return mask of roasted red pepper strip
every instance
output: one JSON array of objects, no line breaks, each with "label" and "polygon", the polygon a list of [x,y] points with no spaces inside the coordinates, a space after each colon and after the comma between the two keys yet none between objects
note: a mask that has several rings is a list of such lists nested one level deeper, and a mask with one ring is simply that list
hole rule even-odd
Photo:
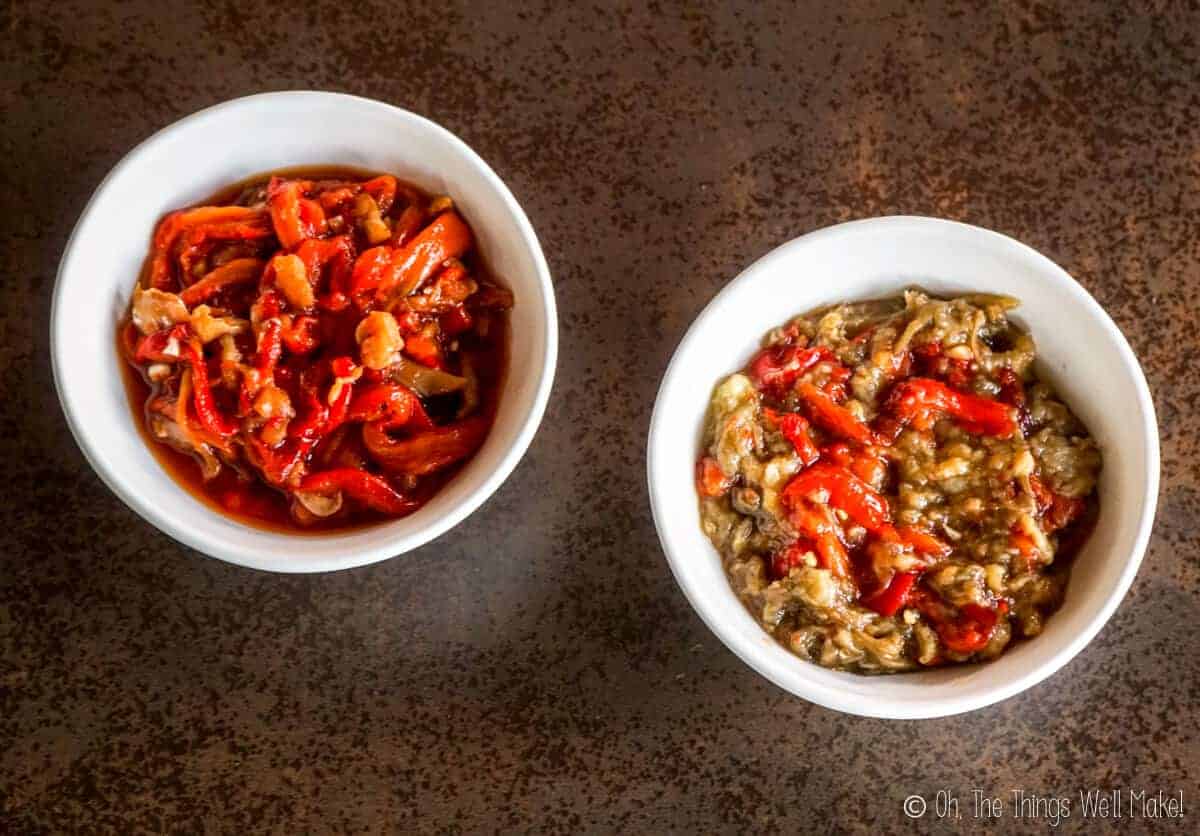
[{"label": "roasted red pepper strip", "polygon": [[181,235],[191,229],[203,224],[238,223],[247,224],[257,229],[265,229],[266,216],[262,210],[239,206],[211,206],[173,212],[162,220],[156,229],[153,241],[149,284],[152,288],[169,290],[178,286],[173,274],[171,258]]},{"label": "roasted red pepper strip", "polygon": [[996,611],[977,604],[967,604],[959,609],[959,616],[957,620],[937,623],[936,627],[941,640],[950,650],[963,654],[971,654],[983,649],[990,640],[998,620],[998,615]]},{"label": "roasted red pepper strip", "polygon": [[321,494],[327,494],[342,491],[353,500],[373,510],[392,516],[403,516],[419,508],[418,502],[399,493],[382,477],[354,468],[339,468],[308,475],[301,481],[300,490]]},{"label": "roasted red pepper strip", "polygon": [[916,552],[936,558],[944,558],[950,555],[953,550],[952,547],[930,534],[912,526],[900,526],[897,530],[899,538]]},{"label": "roasted red pepper strip", "polygon": [[770,347],[762,350],[753,358],[748,366],[748,374],[758,387],[788,387],[811,367],[822,361],[836,362],[836,358],[829,349],[822,347],[806,348],[792,345]]},{"label": "roasted red pepper strip", "polygon": [[376,292],[392,269],[394,250],[388,246],[378,246],[365,250],[355,261],[350,281],[349,296],[362,308],[367,307],[375,297]]},{"label": "roasted red pepper strip", "polygon": [[227,438],[235,434],[239,428],[238,423],[227,418],[218,410],[210,388],[207,364],[200,346],[196,343],[189,341],[181,344],[181,357],[190,364],[192,372],[193,404],[197,417],[204,429],[221,438]]},{"label": "roasted red pepper strip", "polygon": [[953,389],[939,381],[928,378],[912,378],[897,384],[888,398],[886,408],[903,421],[908,421],[930,412],[939,412],[948,414],[970,431],[1005,438],[1011,436],[1017,429],[1014,410],[1006,404]]},{"label": "roasted red pepper strip", "polygon": [[820,452],[810,435],[808,431],[808,422],[801,416],[795,413],[782,413],[764,407],[764,413],[768,419],[775,423],[781,433],[793,446],[802,464],[807,467],[815,463],[820,457]]},{"label": "roasted red pepper strip", "polygon": [[436,326],[405,337],[404,353],[419,363],[432,368],[445,369],[445,362],[440,344],[433,335],[436,331]]},{"label": "roasted red pepper strip", "polygon": [[797,391],[808,409],[813,421],[827,431],[860,444],[870,444],[874,439],[871,429],[848,410],[835,402],[829,395],[809,383],[802,383],[797,387]]},{"label": "roasted red pepper strip", "polygon": [[349,303],[350,284],[354,264],[353,245],[350,236],[343,235],[325,239],[313,238],[307,239],[300,244],[295,253],[304,263],[307,276],[313,277],[318,294],[318,305],[325,310],[338,311],[345,309]]},{"label": "roasted red pepper strip", "polygon": [[252,282],[258,279],[265,264],[262,260],[254,258],[239,258],[230,261],[211,271],[199,280],[185,289],[180,295],[181,299],[189,308],[206,301],[229,287]]},{"label": "roasted red pepper strip", "polygon": [[398,184],[396,178],[390,175],[380,175],[362,184],[362,190],[368,193],[375,201],[381,214],[387,215],[395,199]]},{"label": "roasted red pepper strip", "polygon": [[315,350],[320,341],[318,330],[320,321],[315,317],[310,315],[300,315],[293,319],[290,327],[283,330],[282,339],[287,351],[295,355],[303,355],[308,354]]},{"label": "roasted red pepper strip", "polygon": [[1002,601],[995,610],[971,602],[956,610],[927,589],[919,586],[910,591],[909,602],[934,626],[942,643],[950,650],[963,655],[969,655],[983,649],[990,640],[1001,613],[1007,612],[1007,603]]},{"label": "roasted red pepper strip", "polygon": [[298,246],[306,239],[311,238],[323,231],[325,224],[325,215],[319,204],[305,197],[305,193],[313,190],[314,184],[307,181],[272,178],[267,188],[267,203],[276,237],[285,248],[292,249]]},{"label": "roasted red pepper strip", "polygon": [[1048,534],[1068,526],[1082,515],[1086,509],[1086,502],[1079,498],[1069,498],[1050,489],[1035,473],[1028,478],[1042,519],[1042,528]]},{"label": "roasted red pepper strip", "polygon": [[449,425],[437,427],[406,438],[395,439],[388,435],[387,428],[376,422],[363,424],[363,440],[372,457],[387,471],[413,475],[422,475],[440,470],[469,456],[482,444],[488,429],[487,420],[481,415]]},{"label": "roasted red pepper strip", "polygon": [[887,586],[871,595],[859,600],[862,605],[886,617],[892,616],[897,612],[907,603],[909,595],[919,576],[916,572],[895,573]]},{"label": "roasted red pepper strip", "polygon": [[176,351],[180,350],[183,343],[191,337],[191,330],[187,325],[181,324],[169,328],[165,328],[143,337],[137,343],[134,358],[137,363],[151,363],[155,362],[174,363],[181,359],[181,353],[168,354],[167,350],[173,340],[176,344]]},{"label": "roasted red pepper strip", "polygon": [[849,577],[851,569],[849,558],[839,537],[836,525],[831,518],[826,508],[814,507],[806,501],[799,501],[794,497],[790,498],[785,495],[784,501],[791,506],[790,518],[797,531],[814,542],[817,556],[821,565],[832,572],[835,576]]},{"label": "roasted red pepper strip", "polygon": [[786,548],[772,555],[769,568],[772,579],[779,579],[787,576],[793,568],[798,568],[804,565],[804,556],[809,553],[816,554],[817,548],[815,544],[805,539],[799,539]]},{"label": "roasted red pepper strip", "polygon": [[278,318],[271,318],[264,323],[260,329],[255,363],[256,367],[264,381],[271,375],[282,354],[282,324]]},{"label": "roasted red pepper strip", "polygon": [[[843,468],[827,463],[819,463],[795,476],[786,487],[783,494],[784,501],[796,508],[803,501],[813,502],[818,505],[826,504],[842,511],[864,528],[871,532],[878,532],[890,524],[890,513],[886,500],[865,482]],[[821,493],[827,495],[827,501],[822,503],[818,497]]]},{"label": "roasted red pepper strip", "polygon": [[710,456],[706,456],[697,461],[696,474],[696,480],[698,489],[703,496],[712,497],[720,496],[727,492],[733,481],[727,477],[715,459]]},{"label": "roasted red pepper strip", "polygon": [[381,303],[392,297],[402,297],[411,294],[436,272],[447,259],[460,257],[466,253],[472,242],[471,231],[455,211],[447,211],[440,215],[405,245],[397,250],[392,271],[378,288],[377,299]]},{"label": "roasted red pepper strip", "polygon": [[387,420],[389,426],[400,426],[406,424],[412,415],[417,397],[411,390],[400,384],[381,383],[372,385],[356,392],[350,405],[346,420],[353,422],[380,421]]}]

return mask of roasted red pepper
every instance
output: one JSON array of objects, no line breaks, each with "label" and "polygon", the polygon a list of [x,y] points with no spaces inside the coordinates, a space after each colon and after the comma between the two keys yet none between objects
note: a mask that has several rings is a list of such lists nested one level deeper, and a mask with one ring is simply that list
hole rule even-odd
[{"label": "roasted red pepper", "polygon": [[401,384],[375,384],[355,393],[350,405],[346,420],[353,422],[386,421],[389,426],[401,426],[407,423],[413,412],[417,398],[411,390]]},{"label": "roasted red pepper", "polygon": [[843,468],[828,463],[819,463],[795,476],[784,490],[783,499],[794,507],[805,501],[832,507],[842,511],[857,523],[870,532],[878,532],[890,523],[890,512],[886,500],[865,482]]},{"label": "roasted red pepper", "polygon": [[952,547],[930,534],[912,526],[900,526],[897,530],[898,538],[917,552],[935,558],[944,558],[950,555],[953,551]]},{"label": "roasted red pepper", "polygon": [[378,289],[392,270],[393,248],[386,246],[377,246],[364,251],[355,262],[350,283],[349,295],[359,307],[364,309],[372,303]]},{"label": "roasted red pepper", "polygon": [[897,612],[907,603],[909,595],[919,576],[916,572],[896,573],[886,587],[859,600],[861,604],[885,617],[893,616]]},{"label": "roasted red pepper", "polygon": [[301,481],[300,490],[324,495],[340,490],[353,500],[375,511],[392,516],[405,516],[418,508],[419,503],[399,493],[384,478],[356,468],[339,468],[308,475]]},{"label": "roasted red pepper", "polygon": [[938,413],[948,414],[970,432],[1008,438],[1017,430],[1014,412],[1010,406],[999,402],[953,389],[939,381],[928,378],[911,378],[897,384],[888,398],[886,408],[903,422],[913,421],[919,425],[930,423]]},{"label": "roasted red pepper", "polygon": [[1042,528],[1047,534],[1052,533],[1068,526],[1082,516],[1086,509],[1086,504],[1083,499],[1066,497],[1051,490],[1036,474],[1030,476],[1029,480],[1042,520]]},{"label": "roasted red pepper", "polygon": [[305,194],[314,190],[315,185],[307,181],[272,178],[267,188],[267,203],[276,236],[281,244],[288,249],[296,248],[305,240],[323,233],[325,226],[325,216],[320,204],[307,198]]},{"label": "roasted red pepper", "polygon": [[764,413],[768,419],[775,423],[781,433],[792,445],[802,464],[807,467],[815,463],[820,457],[820,452],[808,431],[808,422],[801,416],[795,413],[782,413],[764,407]]},{"label": "roasted red pepper", "polygon": [[392,297],[402,297],[413,293],[449,259],[462,257],[472,245],[472,237],[469,229],[455,211],[446,211],[439,216],[396,252],[393,269],[378,289],[377,298],[381,303]]},{"label": "roasted red pepper", "polygon": [[996,611],[977,604],[967,604],[959,608],[959,615],[956,620],[937,623],[936,628],[942,642],[952,651],[962,654],[971,654],[983,649],[990,640],[999,618]]},{"label": "roasted red pepper", "polygon": [[379,422],[363,424],[363,440],[374,459],[387,471],[419,476],[443,469],[462,460],[474,453],[484,441],[488,427],[487,421],[479,415],[450,425],[440,426],[400,439],[392,438]]},{"label": "roasted red pepper", "polygon": [[706,455],[697,462],[696,479],[698,489],[703,496],[712,497],[720,496],[727,492],[732,484],[732,479],[726,476],[715,459]]},{"label": "roasted red pepper", "polygon": [[807,408],[815,424],[834,434],[860,444],[870,444],[875,438],[869,426],[857,418],[847,409],[837,403],[827,394],[811,384],[803,383],[797,386],[797,391]]},{"label": "roasted red pepper", "polygon": [[[844,577],[850,576],[851,568],[849,557],[841,541],[837,526],[832,519],[827,508],[816,507],[804,501],[794,501],[790,506],[790,519],[797,531],[813,542],[818,559],[822,567],[831,571],[835,576]],[[790,501],[785,496],[785,503]]]},{"label": "roasted red pepper", "polygon": [[811,553],[815,555],[817,551],[816,545],[809,540],[799,539],[784,549],[772,555],[769,568],[770,576],[776,580],[786,577],[792,569],[801,567],[805,565],[803,558],[807,554]]},{"label": "roasted red pepper", "polygon": [[204,429],[220,438],[227,438],[235,434],[239,428],[239,424],[223,415],[217,408],[209,382],[207,362],[204,357],[202,349],[198,342],[187,341],[181,345],[181,357],[188,362],[192,371],[193,404],[197,417]]},{"label": "roasted red pepper", "polygon": [[795,344],[765,348],[752,359],[747,370],[753,382],[761,388],[789,387],[803,374],[813,366],[822,361],[836,362],[836,358],[827,348],[821,347],[806,348]]}]

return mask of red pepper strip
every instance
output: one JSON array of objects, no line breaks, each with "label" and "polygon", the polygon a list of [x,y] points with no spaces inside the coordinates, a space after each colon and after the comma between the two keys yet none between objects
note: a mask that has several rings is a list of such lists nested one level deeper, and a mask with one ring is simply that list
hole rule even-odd
[{"label": "red pepper strip", "polygon": [[196,282],[185,289],[180,295],[181,300],[189,307],[202,303],[229,287],[250,282],[259,278],[265,262],[255,258],[238,258],[230,261],[212,270]]},{"label": "red pepper strip", "polygon": [[1048,534],[1068,526],[1083,514],[1086,509],[1086,502],[1079,498],[1070,498],[1057,493],[1045,485],[1035,473],[1028,478],[1042,518],[1042,528]]},{"label": "red pepper strip", "polygon": [[816,545],[805,539],[798,539],[783,550],[772,555],[769,569],[772,579],[779,579],[787,576],[793,568],[804,566],[804,556],[809,553],[817,553]]},{"label": "red pepper strip", "polygon": [[[307,276],[314,277],[314,284],[319,292],[318,302],[324,308],[330,310],[341,310],[346,306],[349,289],[348,281],[354,264],[352,240],[347,234],[326,239],[308,238],[300,244],[295,253],[304,263]],[[328,282],[322,282],[322,272],[328,272]],[[326,289],[321,291],[323,283]]]},{"label": "red pepper strip", "polygon": [[178,246],[181,277],[185,285],[192,280],[194,266],[197,260],[208,251],[210,242],[223,241],[263,241],[272,237],[272,228],[264,217],[261,221],[200,224],[190,228],[181,234],[181,240]]},{"label": "red pepper strip", "polygon": [[442,469],[469,456],[482,444],[488,429],[487,419],[483,416],[475,416],[454,424],[425,431],[406,438],[393,439],[379,422],[363,424],[363,440],[371,456],[388,471],[420,476]]},{"label": "red pepper strip", "polygon": [[836,576],[849,577],[851,570],[850,561],[838,535],[837,527],[830,516],[827,509],[814,507],[805,502],[792,507],[790,517],[793,524],[800,533],[813,541],[820,564]]},{"label": "red pepper strip", "polygon": [[181,357],[190,365],[192,372],[193,404],[198,418],[203,428],[221,438],[227,438],[237,433],[240,425],[221,414],[216,405],[209,384],[207,364],[201,347],[196,343],[189,341],[181,344]]},{"label": "red pepper strip", "polygon": [[[820,505],[827,504],[842,511],[870,532],[878,532],[890,524],[890,513],[886,500],[865,482],[843,468],[827,463],[820,463],[802,472],[793,478],[786,487],[783,494],[784,501],[797,508],[804,500]],[[825,504],[813,498],[821,493],[829,495]]]},{"label": "red pepper strip", "polygon": [[439,317],[438,322],[442,333],[450,337],[458,336],[470,330],[475,321],[462,304],[451,308]]},{"label": "red pepper strip", "polygon": [[445,369],[445,364],[441,348],[437,340],[431,334],[422,332],[405,337],[404,353],[422,365],[437,369]]},{"label": "red pepper strip", "polygon": [[285,180],[275,177],[270,180],[267,189],[267,204],[270,211],[271,221],[277,237],[284,248],[291,249],[297,247],[305,239],[313,237],[314,231],[311,222],[311,215],[306,224],[305,213],[302,204],[302,193],[314,189],[311,182],[296,180]]},{"label": "red pepper strip", "polygon": [[956,390],[938,381],[928,378],[912,378],[897,384],[888,398],[886,407],[904,421],[910,420],[924,412],[943,412],[952,416],[969,431],[1000,437],[1009,437],[1016,431],[1017,427],[1012,408],[1000,402]]},{"label": "red pepper strip", "polygon": [[346,184],[322,189],[316,197],[322,208],[327,212],[338,209],[357,195],[361,190],[361,186],[357,184]]},{"label": "red pepper strip", "polygon": [[878,448],[872,447],[864,447],[861,455],[855,457],[850,461],[849,470],[871,486],[882,485],[887,473],[887,462],[880,454]]},{"label": "red pepper strip", "polygon": [[969,655],[984,648],[990,640],[1001,612],[1007,612],[1007,602],[1000,602],[1002,609],[993,610],[975,603],[965,604],[956,611],[936,595],[921,587],[917,587],[910,592],[910,601],[934,626],[943,644],[949,649],[959,654]]},{"label": "red pepper strip", "polygon": [[171,355],[164,353],[172,338],[178,343],[181,351],[183,343],[189,339],[191,334],[190,328],[185,324],[180,324],[169,328],[165,328],[143,337],[137,344],[134,359],[136,363],[151,363],[155,362],[174,363],[181,359],[181,354]]},{"label": "red pepper strip", "polygon": [[953,550],[952,547],[930,534],[912,526],[902,526],[897,529],[897,533],[902,542],[911,547],[916,552],[936,558],[944,558],[950,555]]},{"label": "red pepper strip", "polygon": [[396,220],[393,229],[393,234],[390,242],[392,246],[401,247],[408,243],[420,232],[424,219],[424,212],[415,204],[410,204],[404,209]]},{"label": "red pepper strip", "polygon": [[748,374],[758,387],[788,387],[805,372],[820,361],[836,362],[836,358],[829,349],[822,347],[805,348],[793,345],[770,347],[762,350],[753,358],[747,368]]},{"label": "red pepper strip", "polygon": [[830,432],[860,444],[867,444],[873,441],[874,437],[871,429],[848,410],[837,403],[825,393],[808,383],[802,383],[797,388],[798,393],[808,408],[814,422]]},{"label": "red pepper strip", "polygon": [[381,214],[387,214],[393,204],[397,190],[397,183],[396,178],[390,175],[380,175],[362,184],[362,189],[373,198]]},{"label": "red pepper strip", "polygon": [[697,461],[696,472],[697,489],[702,496],[709,497],[715,497],[723,495],[731,486],[732,480],[726,476],[716,460],[710,456],[706,456]]},{"label": "red pepper strip", "polygon": [[400,426],[406,424],[413,413],[413,406],[417,398],[411,390],[400,384],[373,384],[355,393],[345,420],[352,422],[387,421],[389,426]]},{"label": "red pepper strip", "polygon": [[406,515],[417,509],[421,504],[399,493],[383,478],[356,468],[340,468],[308,475],[301,481],[300,490],[322,494],[342,491],[355,501],[373,510],[392,516]]},{"label": "red pepper strip", "polygon": [[775,423],[781,433],[793,446],[802,464],[807,467],[815,463],[820,457],[820,452],[810,435],[808,431],[808,422],[801,416],[795,413],[781,413],[768,408],[764,408],[764,413],[768,419]]},{"label": "red pepper strip", "polygon": [[860,604],[886,617],[892,616],[906,604],[910,593],[918,578],[918,573],[913,572],[895,573],[887,586],[869,596],[860,599]]},{"label": "red pepper strip", "polygon": [[348,410],[353,396],[354,384],[350,381],[344,381],[335,400],[330,405],[325,422],[321,430],[321,435],[326,435],[334,431],[346,421]]},{"label": "red pepper strip", "polygon": [[290,327],[283,330],[282,337],[283,342],[289,353],[296,355],[303,355],[308,354],[315,350],[320,341],[318,331],[319,321],[315,316],[307,315],[296,316]]},{"label": "red pepper strip", "polygon": [[348,294],[361,309],[367,307],[379,288],[384,282],[387,275],[392,269],[395,250],[389,246],[376,246],[363,251],[354,262]]},{"label": "red pepper strip", "polygon": [[199,224],[234,222],[250,223],[261,222],[264,216],[263,210],[237,206],[203,207],[170,213],[158,226],[153,237],[150,277],[150,287],[162,290],[168,290],[176,286],[172,278],[171,256],[180,235],[187,230]]},{"label": "red pepper strip", "polygon": [[271,318],[264,322],[258,336],[258,344],[255,365],[264,381],[271,375],[282,354],[282,324],[278,318]]},{"label": "red pepper strip", "polygon": [[1023,531],[1015,524],[1010,531],[1010,542],[1026,559],[1035,559],[1039,557],[1039,550],[1031,537]]},{"label": "red pepper strip", "polygon": [[950,650],[963,654],[975,653],[985,647],[993,634],[998,618],[997,611],[972,603],[960,607],[958,621],[937,623],[936,627],[941,640]]},{"label": "red pepper strip", "polygon": [[447,259],[462,257],[472,245],[471,231],[457,213],[451,210],[443,213],[396,252],[392,271],[378,288],[376,299],[382,303],[393,297],[404,297],[414,292],[441,267]]},{"label": "red pepper strip", "polygon": [[826,382],[819,388],[834,401],[839,403],[846,398],[846,382],[851,376],[851,370],[839,364],[832,369]]}]

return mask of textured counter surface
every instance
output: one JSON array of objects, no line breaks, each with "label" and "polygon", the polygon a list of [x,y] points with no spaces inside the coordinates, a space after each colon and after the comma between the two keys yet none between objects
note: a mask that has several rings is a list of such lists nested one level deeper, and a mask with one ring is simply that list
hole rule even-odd
[{"label": "textured counter surface", "polygon": [[[503,831],[902,832],[904,796],[946,790],[960,798],[959,822],[924,816],[925,831],[984,830],[971,816],[970,789],[1006,797],[1005,829],[1048,824],[1012,820],[1011,789],[1075,798],[1065,832],[1084,829],[1076,794],[1091,787],[1184,792],[1186,819],[1155,827],[1195,833],[1200,823],[1200,603],[1200,338],[1196,335],[1200,276],[1200,17],[1162,2],[1152,17],[1104,3],[961,3],[922,9],[907,3],[744,4],[744,8],[549,4],[522,12],[449,4],[215,2],[166,12],[167,3],[12,2],[0,9],[0,444],[7,491],[0,505],[0,831]],[[939,722],[883,722],[840,715],[794,699],[751,672],[707,631],[674,584],[653,532],[644,483],[643,445],[658,379],[690,319],[745,264],[790,237],[840,220],[892,213],[938,214],[1004,231],[1056,259],[1097,297],[1129,337],[1154,389],[1163,443],[1163,482],[1154,540],[1130,594],[1094,642],[1054,678],[998,706]],[[179,546],[128,511],[91,472],[69,435],[53,390],[48,357],[48,309],[58,257],[87,198],[109,168],[139,140],[191,111],[244,93],[306,87],[348,91],[395,103],[437,119],[477,149],[512,187],[542,239],[558,291],[562,345],[556,385],[544,425],[518,470],[480,512],[437,541],[400,559],[336,575],[284,578],[228,566]],[[1124,819],[1131,832],[1150,832],[1153,822]]]}]

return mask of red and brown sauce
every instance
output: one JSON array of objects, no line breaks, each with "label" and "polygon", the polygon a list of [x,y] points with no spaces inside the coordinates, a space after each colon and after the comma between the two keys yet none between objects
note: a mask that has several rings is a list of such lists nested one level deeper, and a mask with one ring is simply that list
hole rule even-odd
[{"label": "red and brown sauce", "polygon": [[897,299],[840,305],[803,315],[767,335],[764,346],[744,370],[721,381],[712,397],[697,474],[703,530],[720,552],[733,589],[763,627],[794,653],[824,666],[862,673],[886,673],[995,658],[1018,636],[1035,636],[1063,597],[1069,559],[1086,537],[1095,515],[1100,453],[1084,427],[1033,369],[1033,339],[1007,318],[1015,299],[981,295],[942,300],[913,289]]},{"label": "red and brown sauce", "polygon": [[491,279],[479,260],[471,230],[449,198],[428,195],[390,175],[370,176],[344,169],[285,173],[238,184],[204,205],[169,213],[154,232],[151,254],[119,333],[119,347],[135,374],[126,376],[131,399],[142,414],[145,431],[169,472],[200,496],[245,523],[285,530],[329,530],[405,516],[425,504],[481,446],[491,427],[504,369],[510,293]]}]

